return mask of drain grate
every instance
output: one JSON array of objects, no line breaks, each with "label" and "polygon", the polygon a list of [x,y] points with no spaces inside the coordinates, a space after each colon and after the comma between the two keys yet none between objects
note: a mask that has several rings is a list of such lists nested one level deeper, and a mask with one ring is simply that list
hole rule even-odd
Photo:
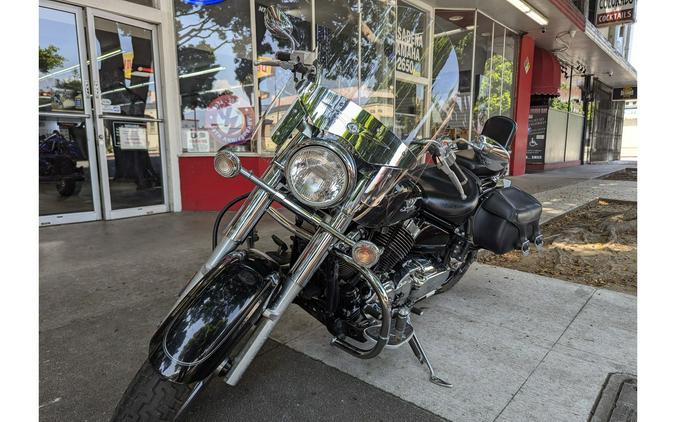
[{"label": "drain grate", "polygon": [[592,410],[589,416],[589,422],[637,422],[637,379],[634,375],[622,373],[610,373],[607,378],[600,392]]}]

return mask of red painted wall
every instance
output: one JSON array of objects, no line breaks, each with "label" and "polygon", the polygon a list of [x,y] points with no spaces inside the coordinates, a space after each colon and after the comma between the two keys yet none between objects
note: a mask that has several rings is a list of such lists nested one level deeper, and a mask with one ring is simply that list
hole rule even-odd
[{"label": "red painted wall", "polygon": [[[221,209],[225,204],[234,198],[253,189],[253,184],[242,176],[238,176],[232,179],[226,179],[216,173],[213,167],[213,156],[185,156],[179,158],[180,184],[183,210],[190,211],[213,211]],[[269,164],[271,158],[253,157],[240,157],[242,166],[251,171],[257,176],[261,176]]]},{"label": "red painted wall", "polygon": [[534,61],[534,50],[535,44],[533,38],[526,34],[521,39],[517,73],[516,92],[515,119],[517,126],[516,135],[512,146],[511,165],[510,164],[511,175],[517,176],[525,174],[529,114],[530,110],[530,98],[532,86],[532,78],[533,72],[532,68]]}]

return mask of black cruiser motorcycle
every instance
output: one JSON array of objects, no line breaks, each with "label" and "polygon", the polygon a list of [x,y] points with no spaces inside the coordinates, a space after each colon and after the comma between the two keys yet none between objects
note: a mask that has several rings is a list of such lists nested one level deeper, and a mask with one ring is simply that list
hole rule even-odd
[{"label": "black cruiser motorcycle", "polygon": [[[501,254],[518,248],[528,254],[530,242],[542,246],[539,228],[541,204],[529,194],[504,184],[509,160],[507,148],[516,126],[509,118],[488,119],[482,135],[473,141],[443,137],[432,127],[446,128],[460,82],[455,50],[436,60],[429,112],[404,136],[396,136],[388,126],[373,114],[387,108],[388,96],[378,94],[378,87],[391,85],[393,74],[382,73],[382,62],[362,65],[360,84],[343,83],[334,75],[346,74],[357,62],[356,55],[345,57],[344,48],[329,45],[340,41],[339,34],[319,43],[317,52],[296,51],[290,18],[274,6],[265,11],[265,27],[279,39],[287,40],[293,51],[276,53],[276,59],[263,63],[292,71],[293,77],[267,110],[286,110],[270,135],[278,147],[275,157],[261,178],[242,167],[237,156],[226,149],[219,150],[214,159],[215,170],[225,178],[241,175],[256,185],[226,229],[211,256],[185,287],[178,300],[151,339],[148,358],[126,390],[113,416],[114,421],[174,421],[211,379],[220,378],[235,386],[291,303],[295,303],[321,322],[333,336],[332,345],[356,358],[369,359],[405,343],[430,372],[430,381],[444,388],[452,385],[436,376],[411,323],[410,313],[420,313],[419,302],[454,286],[465,273],[481,248]],[[290,248],[277,238],[279,250],[266,252],[255,249],[255,226],[266,213],[293,234]],[[385,28],[374,22],[368,29],[370,43],[377,43]],[[274,200],[295,215],[294,220],[270,206]]]}]

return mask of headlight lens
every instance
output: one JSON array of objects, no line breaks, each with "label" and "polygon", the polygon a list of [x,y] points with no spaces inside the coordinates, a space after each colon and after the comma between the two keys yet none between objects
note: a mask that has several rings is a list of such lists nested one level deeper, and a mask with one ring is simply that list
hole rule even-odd
[{"label": "headlight lens", "polygon": [[338,154],[325,147],[313,145],[303,147],[292,156],[286,167],[286,177],[289,189],[300,202],[316,208],[325,208],[340,202],[346,194],[349,183],[349,174],[345,163]]}]

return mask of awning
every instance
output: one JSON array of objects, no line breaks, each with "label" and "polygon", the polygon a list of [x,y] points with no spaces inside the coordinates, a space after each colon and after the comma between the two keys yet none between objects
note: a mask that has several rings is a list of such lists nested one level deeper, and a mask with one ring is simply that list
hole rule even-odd
[{"label": "awning", "polygon": [[559,96],[559,91],[561,79],[561,69],[560,64],[556,57],[548,51],[535,46],[534,58],[534,62],[532,66],[533,75],[531,95],[538,95],[555,97]]}]

